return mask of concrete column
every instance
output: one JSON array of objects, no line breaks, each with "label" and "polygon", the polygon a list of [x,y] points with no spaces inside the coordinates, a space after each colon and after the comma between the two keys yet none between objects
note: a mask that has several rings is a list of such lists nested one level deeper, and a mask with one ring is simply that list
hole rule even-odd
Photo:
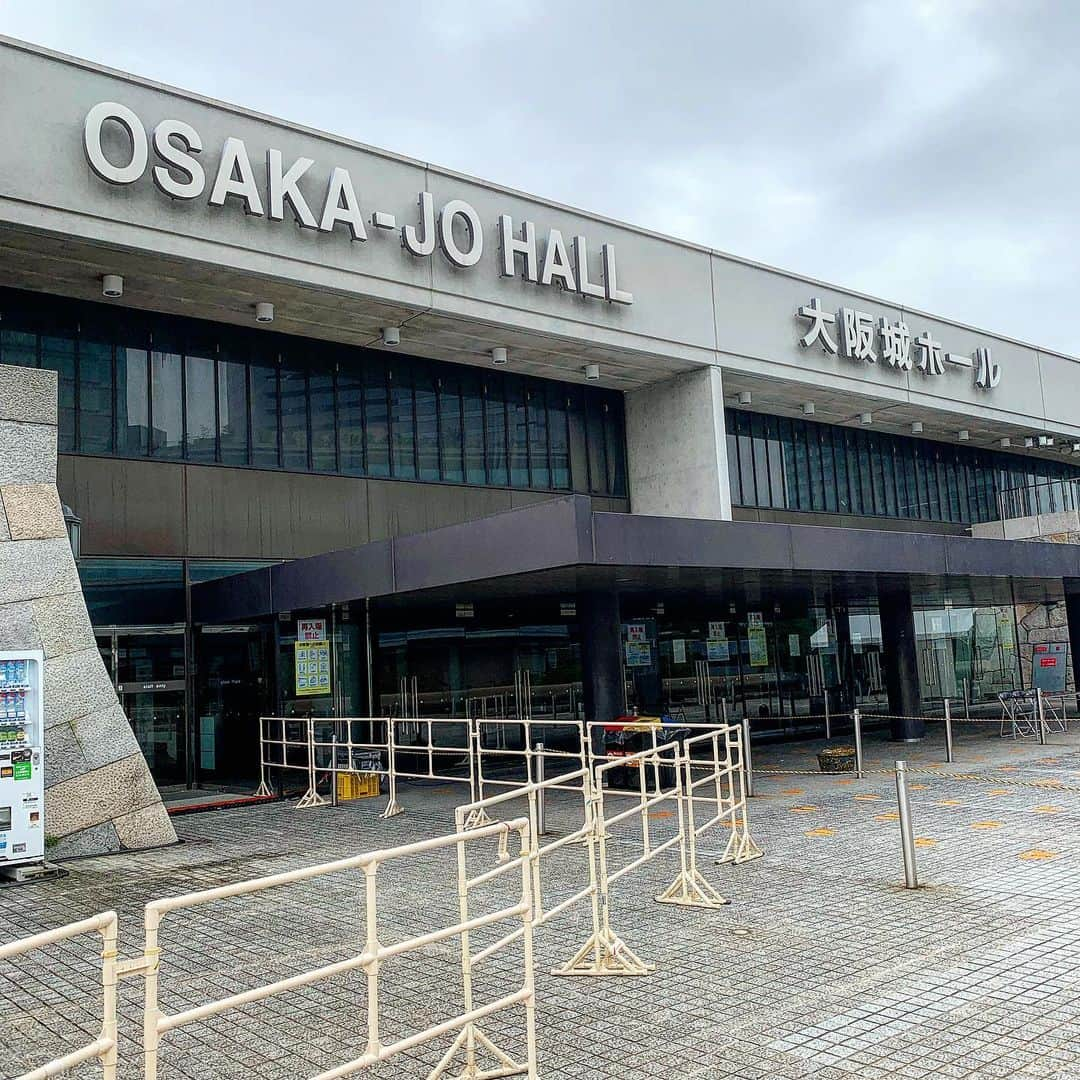
[{"label": "concrete column", "polygon": [[890,711],[893,716],[891,734],[893,739],[919,739],[925,735],[925,724],[921,717],[921,701],[913,608],[910,589],[902,585],[886,585],[879,589],[879,606],[885,679]]},{"label": "concrete column", "polygon": [[583,676],[583,701],[585,721],[607,721],[625,712],[625,701],[622,668],[619,596],[613,590],[581,593],[576,601],[581,644]]},{"label": "concrete column", "polygon": [[628,477],[632,513],[638,514],[720,520],[732,518],[721,369],[710,365],[625,394]]}]

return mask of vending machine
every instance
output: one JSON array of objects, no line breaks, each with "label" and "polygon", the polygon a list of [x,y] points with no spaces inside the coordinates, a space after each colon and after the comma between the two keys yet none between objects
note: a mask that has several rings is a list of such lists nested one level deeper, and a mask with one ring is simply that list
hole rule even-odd
[{"label": "vending machine", "polygon": [[42,688],[43,653],[27,651],[0,651],[0,869],[43,860],[45,847],[44,799],[44,725]]}]

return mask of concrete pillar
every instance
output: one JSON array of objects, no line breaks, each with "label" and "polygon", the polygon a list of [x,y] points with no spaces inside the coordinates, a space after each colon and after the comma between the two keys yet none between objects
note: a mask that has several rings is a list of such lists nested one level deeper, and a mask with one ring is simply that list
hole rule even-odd
[{"label": "concrete pillar", "polygon": [[913,608],[910,590],[907,586],[889,584],[879,588],[879,606],[885,679],[890,712],[893,716],[891,734],[893,739],[919,739],[925,735],[925,724],[921,717],[921,701]]},{"label": "concrete pillar", "polygon": [[710,365],[625,394],[625,403],[629,493],[632,513],[716,520],[732,519],[721,369]]},{"label": "concrete pillar", "polygon": [[618,594],[612,590],[581,593],[576,604],[580,634],[583,676],[583,707],[586,721],[607,721],[625,712],[625,701],[621,651],[622,645]]}]

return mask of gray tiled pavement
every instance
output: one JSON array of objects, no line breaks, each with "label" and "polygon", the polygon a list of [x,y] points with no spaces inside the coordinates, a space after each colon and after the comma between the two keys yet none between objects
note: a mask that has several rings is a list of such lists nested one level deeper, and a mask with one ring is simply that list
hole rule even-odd
[{"label": "gray tiled pavement", "polygon": [[[996,726],[960,731],[956,766],[943,766],[939,741],[901,748],[867,737],[867,768],[882,769],[900,752],[921,769],[911,776],[922,890],[903,890],[892,775],[874,771],[863,780],[799,774],[813,767],[811,743],[756,750],[758,770],[789,769],[796,775],[759,775],[749,821],[766,857],[737,869],[702,860],[707,877],[733,902],[718,912],[659,906],[650,898],[674,876],[674,861],[666,856],[614,886],[613,926],[657,971],[643,979],[564,979],[548,974],[588,933],[584,914],[569,913],[537,934],[541,1072],[544,1077],[693,1078],[756,1080],[987,1077],[1080,1078],[1080,735],[1053,736],[1049,747],[996,739]],[[459,787],[446,785],[405,788],[409,814],[386,823],[376,817],[383,801],[297,812],[291,805],[272,804],[176,819],[184,844],[167,850],[72,861],[65,880],[0,892],[0,938],[7,940],[115,906],[122,916],[122,955],[135,954],[144,901],[449,831]],[[359,875],[343,875],[167,917],[162,934],[162,1005],[171,1011],[354,954],[362,941],[363,895]],[[363,1051],[366,998],[363,978],[357,972],[170,1033],[164,1043],[161,1078],[306,1077]],[[0,1076],[73,1046],[73,1028],[95,1032],[97,960],[92,944],[53,949],[48,967],[37,961],[0,965]],[[459,970],[453,942],[387,963],[383,993],[384,1041],[457,1012]],[[455,918],[453,859],[442,856],[387,868],[379,897],[385,943]],[[124,1076],[139,1076],[140,988],[134,979],[121,985]],[[423,1076],[445,1044],[415,1050],[366,1074],[377,1077]],[[554,902],[573,885],[582,855],[570,849],[544,875]],[[479,997],[512,986],[514,966],[500,955],[480,977]],[[488,1033],[515,1050],[521,1033],[520,1011],[493,1018]],[[611,848],[616,864],[635,856],[629,830],[617,830]],[[552,828],[568,827],[573,810],[568,796],[550,808]],[[720,851],[723,835],[704,840],[706,851]]]}]

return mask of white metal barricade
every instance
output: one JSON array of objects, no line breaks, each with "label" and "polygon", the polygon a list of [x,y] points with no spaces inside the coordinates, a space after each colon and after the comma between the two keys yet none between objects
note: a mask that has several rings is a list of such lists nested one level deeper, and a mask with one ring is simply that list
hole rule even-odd
[{"label": "white metal barricade", "polygon": [[[599,893],[596,863],[597,838],[594,820],[595,806],[590,772],[587,767],[568,774],[520,786],[459,807],[454,811],[458,831],[470,829],[480,813],[487,818],[491,811],[498,818],[503,810],[523,799],[526,803],[533,841],[529,852],[534,910],[533,927],[539,928],[578,904],[588,902],[594,933],[598,936],[600,932]],[[585,865],[581,878],[585,883],[547,907],[542,868],[556,852],[562,851],[571,856],[571,847],[578,847]],[[543,840],[540,827],[541,801],[547,792],[556,790],[581,794],[580,824],[575,814],[575,826],[548,842]],[[478,963],[521,935],[522,929],[518,928],[474,955],[474,963]],[[507,871],[501,867],[480,876],[477,881],[491,880]],[[552,974],[562,974],[562,968],[556,968]]]},{"label": "white metal barricade", "polygon": [[[595,810],[593,820],[597,841],[597,883],[600,897],[599,924],[567,964],[558,970],[560,974],[591,976],[641,976],[649,974],[655,967],[637,956],[613,930],[611,922],[611,891],[613,884],[670,849],[678,848],[681,871],[686,869],[686,851],[682,788],[681,752],[677,742],[592,765]],[[636,821],[640,824],[642,853],[623,865],[613,868],[610,850],[613,829],[624,823]],[[606,776],[615,768],[628,768],[637,772],[638,790],[605,789]],[[675,833],[656,843],[651,818],[665,812],[659,809],[665,803],[672,803]],[[631,807],[609,814],[608,808],[617,796],[632,801]]]},{"label": "white metal barricade", "polygon": [[301,801],[305,805],[312,804],[310,797],[313,789],[313,755],[311,723],[309,718],[264,716],[259,719],[260,744],[259,748],[260,784],[255,794],[259,796],[270,796],[274,794],[269,781],[269,770],[273,768],[303,772],[307,780],[306,789]]},{"label": "white metal barricade", "polygon": [[86,919],[0,946],[0,961],[13,959],[64,941],[87,935],[100,934],[102,941],[101,963],[102,1021],[100,1034],[94,1041],[40,1066],[21,1076],[18,1080],[44,1080],[61,1075],[85,1063],[96,1060],[100,1062],[103,1080],[115,1080],[117,1072],[117,1021],[116,1017],[118,968],[117,953],[117,914],[111,910]]},{"label": "white metal barricade", "polygon": [[[545,763],[563,764],[575,773],[588,769],[589,757],[585,724],[575,720],[521,720],[477,717],[473,720],[476,748],[477,801],[484,801],[487,787],[517,787],[538,781],[538,744],[542,744]],[[495,766],[500,762],[509,761],[517,765],[524,777],[507,778],[496,775]],[[568,789],[581,790],[581,784],[564,777]],[[510,733],[520,737],[513,740],[521,743],[520,747],[511,745]],[[546,785],[556,791],[560,785]]]},{"label": "white metal barricade", "polygon": [[[537,1076],[534,969],[532,931],[532,877],[529,855],[532,845],[528,818],[518,819],[291,871],[150,902],[145,909],[145,939],[142,959],[131,963],[128,970],[145,978],[144,1035],[144,1080],[157,1080],[162,1037],[198,1022],[351,971],[363,971],[367,981],[367,1044],[363,1055],[319,1074],[316,1080],[338,1080],[448,1034],[458,1033],[449,1049],[429,1076],[429,1080],[448,1076],[456,1061],[464,1056],[464,1070],[455,1075],[472,1077]],[[172,1014],[163,1013],[159,1003],[162,986],[160,927],[165,915],[231,898],[251,895],[351,869],[364,874],[366,936],[362,953]],[[456,1016],[388,1044],[381,1041],[379,993],[384,961],[455,937],[460,940],[465,1011]],[[380,942],[378,875],[380,867],[395,860],[412,859],[449,847],[457,847],[459,922],[387,945]],[[469,933],[510,919],[521,921],[523,979],[519,988],[479,1007],[474,1003],[471,972],[474,961],[469,944]],[[479,915],[469,916],[469,892],[484,878],[469,880],[464,848],[491,837],[497,842],[500,868],[520,869],[521,893],[518,903]],[[525,1011],[525,1059],[516,1061],[485,1033],[480,1022],[493,1014],[522,1005]],[[498,1062],[493,1070],[481,1070],[476,1055],[484,1050]],[[509,852],[510,835],[518,835],[518,852]]]},{"label": "white metal barricade", "polygon": [[[475,732],[471,722],[466,719],[426,718],[392,719],[389,726],[390,738],[389,757],[390,779],[390,801],[384,816],[389,817],[404,811],[397,801],[397,780],[402,779],[426,780],[468,784],[471,800],[478,797],[476,770]],[[409,759],[417,760],[422,767],[406,768]],[[463,758],[465,763],[464,775],[458,768]],[[435,741],[435,732],[440,732],[439,741]]]}]

